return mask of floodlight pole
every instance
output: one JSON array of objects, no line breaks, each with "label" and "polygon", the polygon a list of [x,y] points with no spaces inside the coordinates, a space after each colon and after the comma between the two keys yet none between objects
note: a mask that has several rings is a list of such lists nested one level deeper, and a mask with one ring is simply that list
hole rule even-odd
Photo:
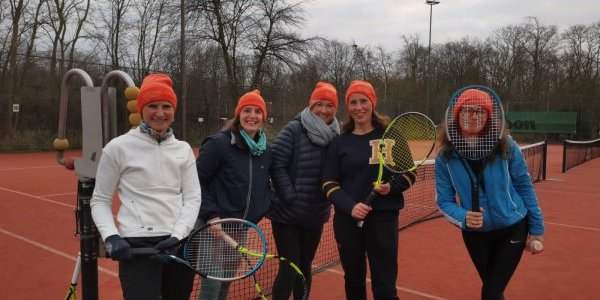
[{"label": "floodlight pole", "polygon": [[438,0],[425,0],[425,4],[430,6],[429,35],[428,49],[427,62],[427,68],[425,77],[426,81],[426,106],[425,110],[426,114],[429,114],[430,104],[430,73],[431,69],[430,66],[431,46],[431,42],[432,20],[432,7],[435,5],[439,4],[441,2]]},{"label": "floodlight pole", "polygon": [[185,59],[186,53],[186,41],[185,39],[186,19],[185,0],[180,0],[180,53],[180,57],[181,79],[180,77],[181,85],[181,104],[180,102],[181,110],[181,138],[185,141],[187,138],[187,95],[188,97],[187,88],[187,71]]}]

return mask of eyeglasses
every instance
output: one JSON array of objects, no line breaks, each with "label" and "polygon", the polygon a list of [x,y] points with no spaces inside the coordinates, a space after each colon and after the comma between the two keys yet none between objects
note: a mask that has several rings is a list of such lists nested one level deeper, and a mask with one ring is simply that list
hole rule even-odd
[{"label": "eyeglasses", "polygon": [[462,115],[469,116],[474,115],[478,116],[482,116],[486,114],[487,113],[486,110],[478,107],[463,107],[460,112]]}]

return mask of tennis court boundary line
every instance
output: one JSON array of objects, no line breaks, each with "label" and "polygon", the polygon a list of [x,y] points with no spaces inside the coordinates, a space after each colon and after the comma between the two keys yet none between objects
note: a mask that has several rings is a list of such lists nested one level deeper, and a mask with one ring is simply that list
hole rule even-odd
[{"label": "tennis court boundary line", "polygon": [[[419,291],[399,286],[396,285],[396,288],[400,291],[419,296],[429,299],[438,300],[446,300],[448,299],[444,298]],[[338,275],[343,276],[344,276],[344,272],[329,268],[323,271],[328,272]],[[367,282],[371,282],[371,280],[368,276],[366,279]]]},{"label": "tennis court boundary line", "polygon": [[[0,227],[0,232],[6,235],[19,240],[43,250],[62,257],[70,260],[76,263],[77,257],[64,252],[54,248],[38,242],[25,237],[16,233],[7,230]],[[104,273],[114,277],[118,277],[118,273],[108,269],[98,266],[98,270]]]},{"label": "tennis court boundary line", "polygon": [[57,168],[63,168],[65,167],[60,165],[56,164],[58,165],[48,165],[40,166],[24,167],[20,167],[6,168],[0,169],[0,172],[5,171],[18,171],[34,169],[38,169]]},{"label": "tennis court boundary line", "polygon": [[28,197],[32,198],[46,202],[74,209],[76,207],[73,205],[67,204],[62,202],[49,199],[31,194],[10,189],[4,187],[0,187],[0,191],[6,191],[4,192],[14,193],[19,195]]},{"label": "tennis court boundary line", "polygon": [[41,195],[39,196],[45,198],[48,197],[52,197],[69,196],[77,196],[77,192],[66,192],[64,193],[59,193],[49,194]]},{"label": "tennis court boundary line", "polygon": [[578,229],[596,232],[600,232],[600,228],[594,227],[585,226],[573,225],[561,223],[551,222],[546,221],[543,223],[547,224],[564,227],[569,228]]}]

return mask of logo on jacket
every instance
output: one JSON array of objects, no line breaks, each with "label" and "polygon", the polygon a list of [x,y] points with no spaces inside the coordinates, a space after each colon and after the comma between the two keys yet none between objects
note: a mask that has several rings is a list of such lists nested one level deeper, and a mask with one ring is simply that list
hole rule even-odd
[{"label": "logo on jacket", "polygon": [[393,160],[392,151],[395,144],[395,141],[391,139],[384,139],[382,143],[380,139],[375,140],[371,140],[369,143],[371,147],[372,153],[368,164],[379,164],[379,159],[380,153],[382,154],[386,165],[392,166],[396,165]]}]

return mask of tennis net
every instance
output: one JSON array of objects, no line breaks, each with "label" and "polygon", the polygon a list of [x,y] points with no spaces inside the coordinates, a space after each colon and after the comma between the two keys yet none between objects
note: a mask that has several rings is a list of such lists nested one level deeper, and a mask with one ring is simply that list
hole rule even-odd
[{"label": "tennis net", "polygon": [[600,157],[600,139],[594,139],[596,140],[584,141],[565,140],[563,143],[563,158],[562,171],[563,173],[572,168],[595,158]]},{"label": "tennis net", "polygon": [[533,182],[541,181],[546,179],[547,145],[546,141],[536,143],[520,147],[527,164],[529,172]]},{"label": "tennis net", "polygon": [[[399,231],[415,224],[436,218],[441,216],[435,202],[434,160],[428,160],[424,165],[417,169],[417,181],[410,189],[405,192],[405,207],[400,211],[399,222]],[[313,273],[320,272],[339,263],[339,258],[336,243],[334,236],[331,216],[330,220],[324,226],[321,240],[313,262]],[[545,180],[546,150],[546,142],[535,143],[521,148],[527,163],[533,182]],[[278,271],[278,260],[267,260],[256,274],[256,279],[265,294],[269,294]],[[245,279],[232,282],[228,299],[258,299],[254,284],[254,279],[250,277]],[[268,239],[268,250],[272,253],[276,252],[270,221],[265,218],[259,224]],[[200,287],[199,280],[196,280],[191,299],[197,299]]]}]

